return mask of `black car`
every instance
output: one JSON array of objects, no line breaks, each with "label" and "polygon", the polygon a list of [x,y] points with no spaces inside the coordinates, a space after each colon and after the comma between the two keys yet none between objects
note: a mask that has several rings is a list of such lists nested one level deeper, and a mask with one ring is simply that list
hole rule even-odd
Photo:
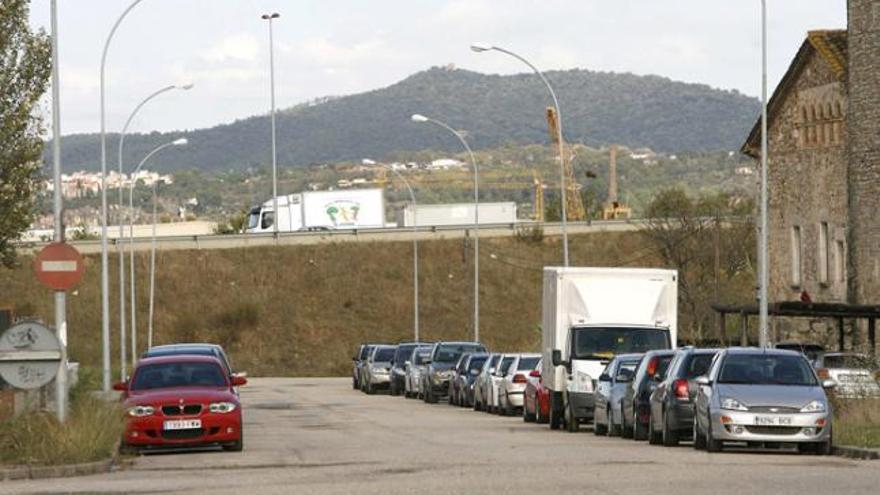
[{"label": "black car", "polygon": [[429,358],[428,358],[425,372],[422,377],[424,396],[424,401],[428,403],[436,403],[440,397],[444,396],[448,393],[450,381],[454,372],[453,368],[459,360],[462,354],[469,352],[487,352],[486,347],[478,342],[436,342],[433,347]]},{"label": "black car", "polygon": [[622,437],[633,438],[637,440],[646,440],[650,413],[650,396],[659,381],[665,377],[666,371],[675,353],[673,350],[659,350],[646,352],[637,369],[633,380],[626,389],[621,403],[622,417]]},{"label": "black car", "polygon": [[423,344],[417,343],[400,343],[391,363],[390,392],[392,396],[400,395],[405,391],[406,363],[410,358],[414,349]]},{"label": "black car", "polygon": [[694,403],[698,389],[695,379],[706,374],[719,349],[697,349],[689,347],[678,350],[670,363],[665,378],[658,383],[650,398],[650,412],[648,438],[651,444],[662,444],[668,446],[678,445],[681,436],[690,437],[693,431]]}]

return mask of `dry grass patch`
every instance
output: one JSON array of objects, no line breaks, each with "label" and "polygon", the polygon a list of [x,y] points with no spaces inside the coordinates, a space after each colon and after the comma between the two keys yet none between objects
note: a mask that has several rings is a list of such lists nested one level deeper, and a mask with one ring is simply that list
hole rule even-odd
[{"label": "dry grass patch", "polygon": [[834,441],[836,445],[869,448],[880,448],[880,399],[865,399],[859,400],[852,399],[848,400],[835,400]]}]

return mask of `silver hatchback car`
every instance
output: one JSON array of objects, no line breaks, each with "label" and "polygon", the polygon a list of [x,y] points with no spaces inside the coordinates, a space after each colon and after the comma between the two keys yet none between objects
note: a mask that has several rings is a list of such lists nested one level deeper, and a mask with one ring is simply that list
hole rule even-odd
[{"label": "silver hatchback car", "polygon": [[830,455],[832,444],[832,411],[824,389],[835,386],[832,380],[820,381],[815,371],[803,354],[793,351],[773,349],[734,348],[723,350],[717,354],[707,374],[697,378],[698,389],[695,406],[694,435],[694,448],[716,452],[721,451],[726,442],[744,442],[751,447],[797,444],[799,451]]}]

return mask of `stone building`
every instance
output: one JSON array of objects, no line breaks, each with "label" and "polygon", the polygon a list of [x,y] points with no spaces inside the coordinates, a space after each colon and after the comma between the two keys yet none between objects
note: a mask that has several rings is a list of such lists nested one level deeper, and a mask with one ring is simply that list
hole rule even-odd
[{"label": "stone building", "polygon": [[[770,271],[769,302],[806,301],[855,305],[880,305],[880,0],[848,0],[848,29],[810,31],[768,103],[769,267]],[[824,329],[842,324],[818,318],[799,322],[774,321],[779,338],[805,337],[791,330],[815,330],[808,335],[813,338],[827,334]],[[760,160],[760,118],[742,148],[744,153]],[[854,345],[862,341],[856,326],[849,326]]]}]

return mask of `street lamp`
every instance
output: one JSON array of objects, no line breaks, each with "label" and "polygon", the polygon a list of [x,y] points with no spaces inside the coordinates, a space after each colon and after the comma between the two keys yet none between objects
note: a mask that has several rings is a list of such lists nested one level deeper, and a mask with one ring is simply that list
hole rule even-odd
[{"label": "street lamp", "polygon": [[417,237],[418,227],[417,204],[414,193],[408,181],[395,169],[385,164],[379,164],[372,160],[365,159],[361,162],[368,165],[378,165],[390,171],[399,179],[403,182],[409,193],[413,210],[413,223],[412,227],[413,235],[413,266],[414,316],[414,341],[418,343],[420,338],[419,323],[419,282],[418,241]]},{"label": "street lamp", "polygon": [[270,52],[270,82],[271,104],[271,149],[272,153],[273,215],[274,215],[273,228],[276,238],[278,233],[278,221],[277,180],[276,130],[274,66],[274,53],[273,20],[279,18],[281,14],[275,13],[262,15],[261,18],[268,21],[269,40]]},{"label": "street lamp", "polygon": [[768,284],[769,284],[768,263],[768,138],[767,62],[767,29],[766,0],[761,0],[762,58],[762,107],[761,130],[761,173],[760,216],[759,261],[759,332],[760,345],[763,349],[769,346]]},{"label": "street lamp", "polygon": [[554,106],[556,114],[558,152],[560,164],[561,209],[562,231],[563,237],[563,250],[564,266],[569,266],[569,258],[567,224],[566,185],[565,159],[564,157],[562,123],[561,114],[557,97],[555,92],[547,79],[539,69],[523,57],[513,52],[503,48],[484,43],[473,43],[470,47],[473,52],[480,53],[490,51],[497,51],[513,57],[521,61],[534,71],[540,78],[550,93]]},{"label": "street lamp", "polygon": [[[119,217],[118,222],[119,234],[117,244],[117,249],[119,256],[119,277],[120,299],[119,317],[120,325],[120,379],[124,381],[126,374],[126,350],[125,339],[126,335],[125,320],[125,279],[123,242],[124,236],[124,226],[121,215],[124,197],[121,181],[118,188],[118,205]],[[123,153],[125,137],[129,126],[141,108],[153,99],[166,92],[177,89],[182,90],[190,90],[193,86],[192,82],[179,85],[170,85],[156,91],[145,98],[134,108],[126,121],[120,134],[118,149],[118,171],[120,182],[123,175]]]},{"label": "street lamp", "polygon": [[412,114],[411,121],[418,123],[431,123],[445,129],[457,137],[468,153],[474,173],[474,232],[475,240],[474,245],[475,249],[474,262],[474,313],[473,317],[474,335],[474,341],[479,342],[479,214],[478,210],[479,206],[479,171],[477,162],[469,145],[460,132],[448,125],[440,121],[425,116],[420,114]]},{"label": "street lamp", "polygon": [[102,389],[105,393],[110,391],[111,372],[110,361],[110,332],[109,309],[109,277],[107,231],[107,210],[106,177],[107,172],[106,159],[106,126],[105,103],[105,68],[108,49],[113,36],[122,21],[133,8],[143,0],[134,0],[117,19],[106,39],[103,49],[100,67],[100,133],[101,155],[101,219],[102,223],[101,248],[101,293],[102,327]]},{"label": "street lamp", "polygon": [[130,175],[129,200],[129,248],[130,270],[130,297],[131,319],[131,362],[133,367],[135,363],[137,355],[137,348],[136,305],[135,282],[134,251],[134,247],[133,224],[134,220],[133,209],[133,192],[136,181],[136,176],[146,162],[155,154],[165,148],[172,146],[183,146],[189,143],[186,138],[181,138],[161,145],[155,148],[144,157]]}]

